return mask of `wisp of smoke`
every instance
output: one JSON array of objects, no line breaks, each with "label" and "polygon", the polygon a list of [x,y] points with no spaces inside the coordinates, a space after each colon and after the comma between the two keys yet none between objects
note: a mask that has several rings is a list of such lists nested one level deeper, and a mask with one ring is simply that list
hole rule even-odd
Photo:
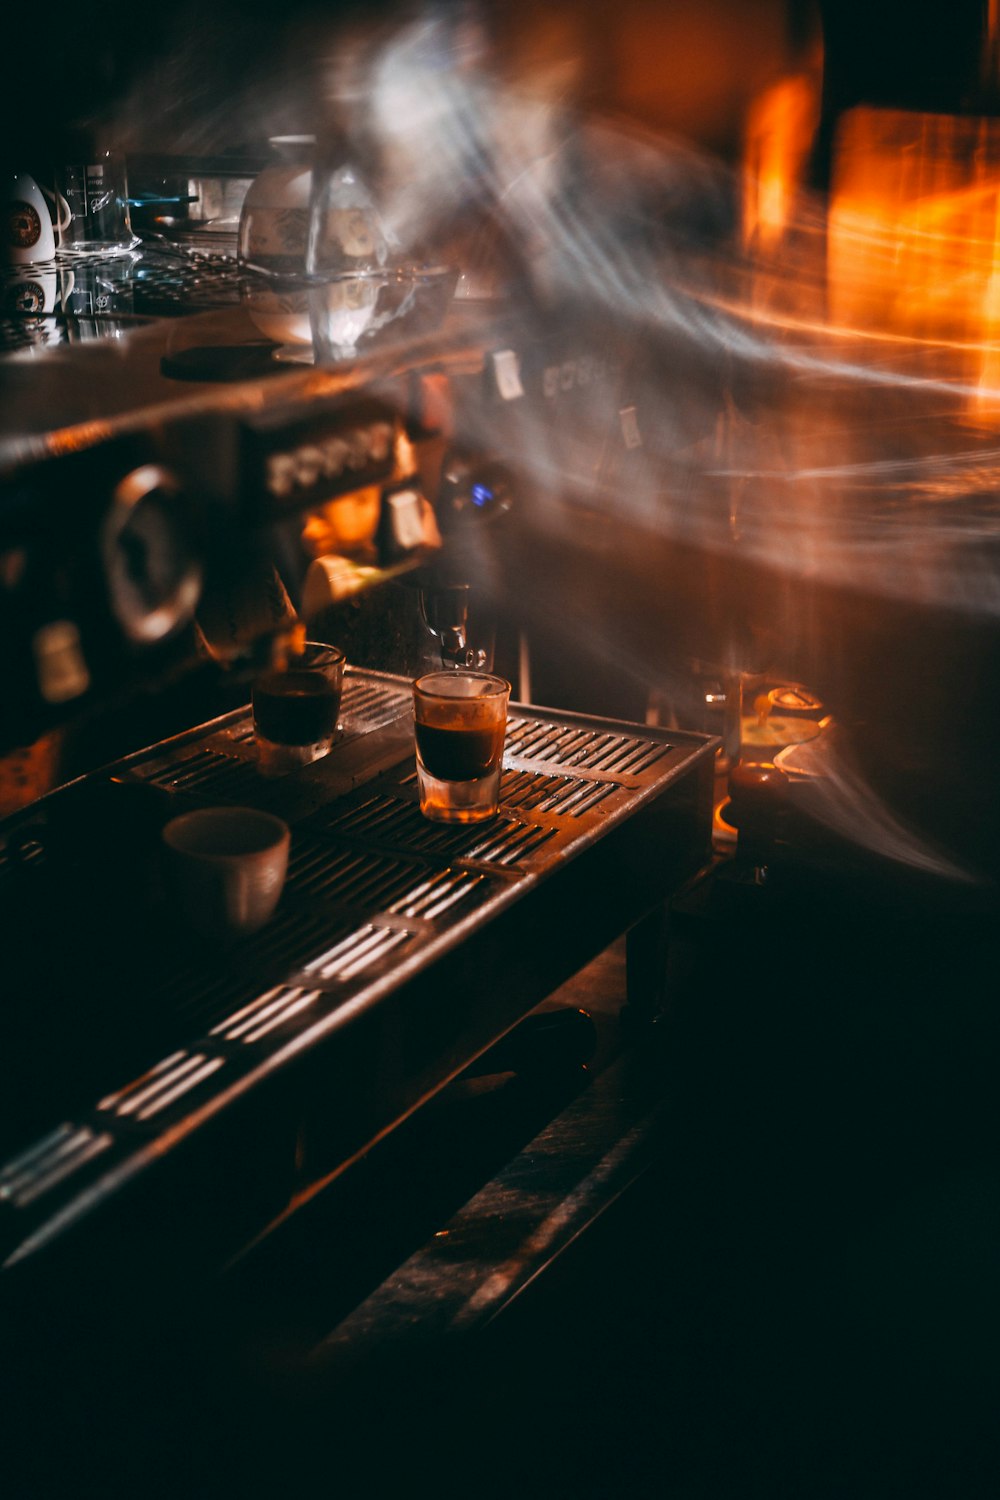
[{"label": "wisp of smoke", "polygon": [[[991,415],[1000,412],[993,345],[963,336],[921,338],[888,328],[847,326],[826,315],[824,206],[802,194],[779,251],[755,258],[739,242],[741,178],[688,143],[588,112],[573,94],[574,58],[552,58],[517,71],[492,47],[484,13],[431,6],[352,41],[349,87],[338,35],[309,34],[311,52],[330,57],[324,116],[353,137],[361,160],[377,163],[380,208],[393,243],[455,259],[465,294],[574,349],[575,408],[563,423],[528,402],[504,412],[504,439],[531,490],[531,525],[549,548],[599,546],[586,536],[608,537],[606,565],[625,604],[637,575],[673,547],[760,567],[770,578],[882,597],[985,619],[1000,617],[998,481],[1000,457]],[[852,785],[847,796],[861,829],[901,861],[919,865],[925,856]],[[461,440],[489,452],[496,438],[493,414],[469,412]],[[551,615],[573,615],[551,571],[537,585]],[[622,412],[632,412],[634,440],[621,455]],[[672,584],[665,578],[661,594],[666,621]],[[787,636],[796,627],[779,617],[772,625]],[[712,613],[725,619],[726,601],[715,599]]]}]

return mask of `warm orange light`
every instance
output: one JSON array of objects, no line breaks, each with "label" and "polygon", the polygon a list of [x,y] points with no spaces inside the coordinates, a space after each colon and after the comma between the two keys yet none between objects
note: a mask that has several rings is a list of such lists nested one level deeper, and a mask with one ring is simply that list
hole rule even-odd
[{"label": "warm orange light", "polygon": [[54,455],[83,451],[109,439],[112,434],[111,425],[105,421],[95,420],[56,430],[47,435],[46,442],[49,451]]},{"label": "warm orange light", "polygon": [[310,556],[318,557],[331,553],[357,553],[373,546],[379,518],[381,498],[381,487],[375,484],[332,500],[309,516],[303,528],[302,541]]},{"label": "warm orange light", "polygon": [[401,426],[397,430],[395,436],[394,463],[394,477],[400,480],[410,479],[417,470],[416,450]]},{"label": "warm orange light", "polygon": [[763,93],[754,103],[748,115],[744,163],[743,234],[745,245],[760,252],[774,251],[794,220],[796,200],[805,180],[807,165],[819,120],[819,91],[816,78],[806,73],[786,77]]},{"label": "warm orange light", "polygon": [[863,330],[885,331],[969,345],[969,378],[979,382],[982,399],[995,402],[1000,385],[1000,168],[1000,120],[860,108],[845,117],[837,142],[828,234],[829,307],[834,320]]}]

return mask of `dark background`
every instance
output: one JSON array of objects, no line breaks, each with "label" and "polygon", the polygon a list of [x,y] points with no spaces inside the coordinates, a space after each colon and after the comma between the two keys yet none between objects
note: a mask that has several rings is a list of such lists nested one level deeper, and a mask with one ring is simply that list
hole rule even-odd
[{"label": "dark background", "polygon": [[[131,150],[211,152],[263,147],[269,135],[308,129],[325,68],[340,39],[359,25],[374,33],[418,9],[382,0],[362,6],[301,0],[279,5],[272,0],[148,6],[139,13],[107,0],[86,4],[59,0],[44,10],[44,42],[37,47],[29,37],[7,45],[2,72],[3,148],[13,168],[44,167],[61,152],[67,126],[87,124]],[[820,0],[752,0],[740,8],[752,30],[756,12],[773,48],[779,32],[786,38],[786,58],[773,58],[776,72],[822,28],[825,44],[825,108],[828,121],[859,100],[932,110],[974,110],[995,103],[995,90],[981,77],[985,0],[913,0]],[[662,56],[664,96],[679,86],[684,69],[707,61],[720,77],[733,67],[734,29],[724,0],[699,9],[704,20],[682,31],[687,56]],[[620,26],[647,26],[639,4],[594,1],[573,11],[575,33],[592,52],[586,91],[600,103],[615,105],[615,94],[631,95],[601,70],[601,42]],[[516,0],[479,9],[501,55],[518,35],[526,9]],[[464,5],[453,1],[439,12],[460,20]],[[648,32],[655,53],[659,32]],[[705,134],[704,121],[691,126]]]}]

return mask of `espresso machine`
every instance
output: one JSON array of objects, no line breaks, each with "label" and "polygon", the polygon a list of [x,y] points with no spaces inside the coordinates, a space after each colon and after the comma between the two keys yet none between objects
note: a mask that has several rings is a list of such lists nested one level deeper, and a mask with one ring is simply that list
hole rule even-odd
[{"label": "espresso machine", "polygon": [[[29,1430],[59,1429],[83,1450],[100,1414],[105,1454],[175,1430],[199,1435],[180,1457],[197,1494],[217,1436],[201,1394],[215,1383],[251,1476],[260,1430],[279,1413],[283,1454],[294,1454],[300,1410],[320,1390],[311,1436],[346,1438],[360,1411],[369,1444],[428,1381],[423,1333],[491,1327],[641,1174],[663,1111],[664,985],[692,956],[683,939],[706,920],[699,994],[746,1016],[801,958],[821,969],[854,908],[992,912],[996,837],[980,793],[995,743],[992,620],[934,595],[940,558],[904,547],[952,476],[923,425],[919,454],[937,483],[911,507],[893,487],[912,450],[914,382],[889,385],[880,359],[844,358],[840,338],[789,302],[810,280],[738,239],[738,183],[716,160],[558,109],[536,88],[499,95],[506,173],[491,179],[484,123],[497,103],[475,79],[476,39],[462,30],[447,88],[405,88],[442,77],[437,32],[411,34],[375,71],[388,100],[422,121],[394,212],[433,208],[459,278],[444,315],[324,360],[265,333],[253,316],[276,286],[239,256],[235,202],[271,158],[255,149],[133,153],[129,178],[139,248],[110,267],[35,268],[5,318],[0,456],[0,623],[6,648],[0,735],[0,890],[8,932],[0,1180],[0,1297],[12,1331],[7,1394]],[[154,855],[165,819],[208,804],[276,810],[294,830],[288,886],[273,924],[242,946],[218,952],[176,923]],[[513,682],[501,810],[487,831],[434,830],[416,810],[410,679],[435,666],[490,668]],[[279,784],[257,775],[249,694],[297,631],[346,651],[342,737],[327,758]],[[625,1048],[606,1066],[580,1004],[545,1012],[554,994],[621,941]],[[462,1156],[485,1133],[467,1123],[511,1078],[527,1080],[483,1162]],[[969,432],[961,393],[930,381],[918,393],[950,431]],[[364,1358],[388,1327],[402,1352],[391,1399],[384,1365]],[[466,134],[433,136],[432,99]],[[539,171],[510,170],[526,138]],[[153,1394],[125,1388],[138,1367]],[[813,232],[796,220],[790,254]]]},{"label": "espresso machine", "polygon": [[[167,1409],[186,1401],[191,1333],[200,1326],[212,1359],[235,1356],[228,1330],[203,1324],[219,1277],[235,1288],[263,1245],[286,1244],[334,1189],[339,1219],[357,1190],[368,1217],[367,1175],[379,1140],[415,1140],[421,1168],[445,1157],[418,1120],[449,1120],[472,1143],[496,1113],[507,1155],[586,1084],[596,1027],[577,1003],[544,1009],[560,985],[619,938],[629,947],[629,1001],[638,1027],[656,1014],[664,896],[703,866],[709,851],[716,740],[701,732],[612,720],[594,697],[578,710],[540,707],[530,693],[523,636],[565,615],[562,591],[516,558],[512,532],[546,497],[545,469],[599,429],[600,450],[615,463],[634,437],[621,356],[549,314],[457,298],[436,328],[380,340],[335,363],[287,362],[246,316],[257,273],[236,261],[149,246],[135,261],[133,307],[112,336],[67,343],[45,337],[63,319],[11,320],[0,513],[4,631],[10,658],[3,720],[5,917],[16,934],[4,962],[11,1009],[0,1191],[4,1300],[15,1322],[11,1397],[30,1428],[43,1409],[53,1296],[78,1331],[64,1359],[65,1390],[79,1392],[85,1363],[124,1401],[114,1366],[139,1325],[160,1330]],[[220,804],[278,813],[293,829],[288,881],[274,920],[246,942],[220,950],[176,922],[156,857],[163,826],[173,815]],[[413,764],[412,677],[434,667],[491,667],[513,682],[500,815],[481,827],[439,828],[419,816]],[[254,683],[298,631],[347,653],[340,736],[327,757],[282,780],[259,776],[248,700]],[[343,1313],[363,1299],[368,1264],[405,1260],[409,1235],[444,1198],[409,1194],[345,1270]],[[448,1201],[479,1186],[499,1160],[495,1141],[484,1160],[441,1168]],[[64,1434],[94,1405],[84,1393],[56,1405]],[[499,1112],[477,1106],[510,1078],[526,1078]],[[579,1198],[584,1218],[604,1199],[599,1186]],[[238,1359],[224,1385],[243,1388]],[[527,587],[545,606],[535,621]]]}]

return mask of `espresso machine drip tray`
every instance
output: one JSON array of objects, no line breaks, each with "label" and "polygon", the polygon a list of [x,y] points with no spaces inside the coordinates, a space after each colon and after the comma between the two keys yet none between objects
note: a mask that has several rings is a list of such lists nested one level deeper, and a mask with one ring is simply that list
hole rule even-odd
[{"label": "espresso machine drip tray", "polygon": [[[6,1058],[6,1115],[0,1164],[0,1245],[7,1274],[71,1254],[78,1272],[90,1253],[104,1273],[117,1261],[215,1264],[307,1198],[469,1064],[582,965],[652,911],[707,861],[716,741],[708,737],[511,705],[498,817],[482,825],[456,826],[428,823],[418,810],[409,683],[386,673],[347,670],[340,737],[329,756],[291,777],[266,781],[257,772],[250,711],[238,710],[73,783],[8,820],[1,829],[0,893],[9,940]],[[178,812],[219,803],[277,811],[293,828],[289,875],[276,916],[258,933],[222,950],[179,924],[160,882],[159,831]]]}]

